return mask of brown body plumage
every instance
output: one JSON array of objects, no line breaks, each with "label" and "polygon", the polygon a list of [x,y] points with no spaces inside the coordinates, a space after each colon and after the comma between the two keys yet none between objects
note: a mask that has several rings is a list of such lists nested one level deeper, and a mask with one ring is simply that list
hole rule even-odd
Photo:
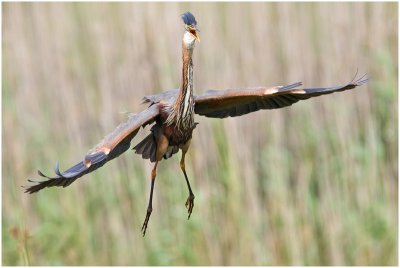
[{"label": "brown body plumage", "polygon": [[151,188],[149,202],[145,220],[142,229],[144,236],[152,210],[152,200],[158,162],[171,156],[181,150],[182,154],[180,165],[188,187],[189,193],[186,203],[189,218],[192,212],[194,204],[194,196],[185,169],[185,156],[190,144],[193,132],[197,124],[193,121],[195,113],[203,116],[217,118],[234,117],[257,111],[261,109],[276,109],[292,105],[300,100],[341,91],[352,89],[367,82],[363,75],[360,79],[354,79],[346,85],[328,88],[307,88],[299,89],[301,82],[283,86],[246,88],[240,89],[210,90],[199,96],[193,95],[193,65],[192,56],[196,41],[199,41],[197,23],[193,15],[188,12],[181,16],[185,24],[185,31],[182,43],[182,72],[180,88],[145,97],[143,102],[149,105],[147,109],[130,117],[127,122],[120,124],[113,132],[108,135],[96,146],[88,152],[82,161],[65,171],[61,173],[57,163],[54,169],[57,176],[49,177],[38,171],[39,175],[48,179],[26,188],[26,193],[35,193],[47,187],[59,186],[66,187],[80,177],[97,169],[112,159],[117,157],[130,148],[131,142],[142,126],[153,124],[150,134],[133,148],[137,154],[155,163],[151,175]]}]

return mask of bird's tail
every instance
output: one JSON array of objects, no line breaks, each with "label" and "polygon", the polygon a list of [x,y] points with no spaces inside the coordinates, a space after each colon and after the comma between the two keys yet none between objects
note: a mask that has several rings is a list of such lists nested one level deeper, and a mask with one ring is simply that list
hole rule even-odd
[{"label": "bird's tail", "polygon": [[143,160],[144,159],[150,159],[151,163],[156,161],[156,143],[155,138],[153,132],[152,132],[133,148],[134,151],[135,149],[135,153],[142,155]]},{"label": "bird's tail", "polygon": [[[132,149],[136,151],[134,152],[141,155],[143,159],[150,159],[151,163],[156,161],[156,154],[157,146],[156,139],[154,135],[154,129],[151,130],[153,131]],[[165,159],[167,159],[179,151],[179,147],[174,145],[170,146],[168,146],[167,150],[163,157]]]}]

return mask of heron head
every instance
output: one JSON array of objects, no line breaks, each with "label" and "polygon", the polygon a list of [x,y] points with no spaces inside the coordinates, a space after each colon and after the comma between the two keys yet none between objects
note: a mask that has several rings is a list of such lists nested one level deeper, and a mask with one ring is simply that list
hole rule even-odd
[{"label": "heron head", "polygon": [[198,33],[199,31],[195,17],[189,12],[187,12],[181,15],[182,19],[185,24],[185,31],[183,40],[186,45],[186,46],[190,48],[194,46],[195,42],[196,41],[200,42],[199,34]]}]

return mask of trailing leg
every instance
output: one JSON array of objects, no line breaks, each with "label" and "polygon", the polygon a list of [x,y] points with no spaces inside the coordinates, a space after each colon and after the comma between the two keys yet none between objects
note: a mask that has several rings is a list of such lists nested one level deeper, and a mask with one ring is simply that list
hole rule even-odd
[{"label": "trailing leg", "polygon": [[162,134],[161,134],[156,137],[157,142],[156,145],[156,161],[151,173],[151,188],[149,202],[145,219],[141,231],[142,229],[143,236],[145,235],[149,220],[150,216],[152,212],[152,202],[154,187],[156,176],[156,171],[159,160],[160,162],[168,147],[168,139]]},{"label": "trailing leg", "polygon": [[192,191],[186,172],[185,167],[185,156],[190,144],[190,140],[181,148],[182,150],[182,155],[181,159],[180,164],[181,169],[185,177],[186,182],[188,187],[189,193],[189,195],[185,204],[185,205],[188,210],[188,219],[189,219],[193,210],[194,204],[194,199],[195,197]]},{"label": "trailing leg", "polygon": [[152,212],[152,202],[154,187],[154,185],[156,177],[156,170],[158,163],[158,161],[157,160],[152,170],[151,177],[151,185],[150,196],[146,215],[145,220],[141,229],[143,236],[145,235],[146,231],[150,216]]}]

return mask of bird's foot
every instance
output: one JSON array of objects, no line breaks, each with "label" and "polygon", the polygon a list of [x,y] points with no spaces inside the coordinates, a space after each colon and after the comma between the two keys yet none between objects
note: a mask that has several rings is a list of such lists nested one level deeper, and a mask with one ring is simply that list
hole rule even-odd
[{"label": "bird's foot", "polygon": [[143,236],[144,238],[146,231],[147,227],[151,213],[152,213],[152,208],[148,208],[147,211],[146,215],[145,220],[141,229]]},{"label": "bird's foot", "polygon": [[194,200],[195,196],[191,193],[190,193],[189,197],[188,197],[186,202],[185,205],[188,210],[188,219],[189,219],[192,213],[194,205]]}]

